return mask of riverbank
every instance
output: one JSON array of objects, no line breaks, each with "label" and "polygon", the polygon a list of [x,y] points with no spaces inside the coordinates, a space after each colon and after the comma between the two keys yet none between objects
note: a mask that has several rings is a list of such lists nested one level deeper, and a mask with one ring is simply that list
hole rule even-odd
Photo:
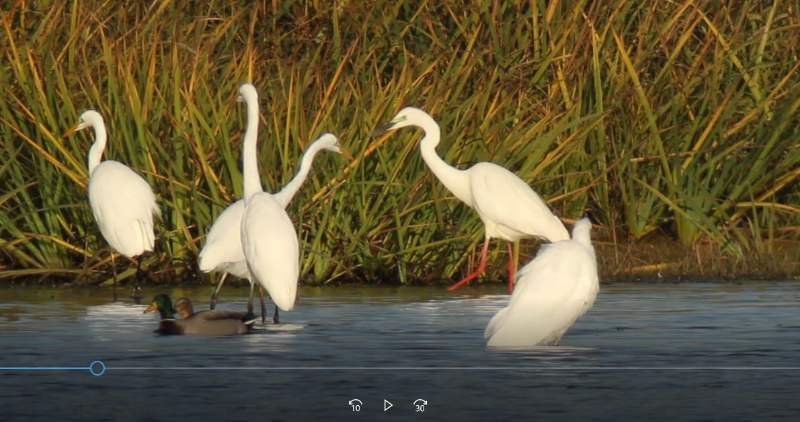
[{"label": "riverbank", "polygon": [[[794,280],[800,278],[800,242],[788,240],[774,240],[769,251],[753,251],[741,259],[722,252],[714,243],[704,242],[693,248],[686,248],[669,238],[661,236],[633,242],[616,242],[606,238],[594,239],[601,283],[632,282],[673,282],[724,281],[748,279],[755,280]],[[30,286],[47,285],[67,288],[105,285],[112,286],[112,274],[106,271],[73,269],[65,272],[52,269],[33,275],[0,278],[0,286]],[[144,260],[150,264],[143,266],[142,281],[144,285],[213,285],[219,280],[216,276],[201,273],[198,269],[188,270],[183,262],[157,262],[152,255]],[[397,277],[380,278],[374,274],[367,274],[362,270],[345,272],[342,276],[316,283],[309,277],[301,278],[301,284],[306,286],[345,285],[404,285]],[[481,283],[501,284],[505,281],[507,256],[503,245],[498,242],[489,257],[485,274],[479,279]],[[407,279],[405,284],[413,286],[433,285],[451,285],[457,278],[442,280],[427,277],[423,279]],[[127,266],[124,259],[117,269],[121,286],[131,282],[135,274],[135,266]],[[536,246],[527,242],[520,257],[520,267],[532,259],[536,252]],[[247,285],[247,281],[230,278],[225,283],[232,285]],[[381,274],[391,274],[390,269],[382,269]],[[469,269],[467,263],[462,270],[465,275]],[[472,254],[476,256],[480,251],[476,249]]]}]

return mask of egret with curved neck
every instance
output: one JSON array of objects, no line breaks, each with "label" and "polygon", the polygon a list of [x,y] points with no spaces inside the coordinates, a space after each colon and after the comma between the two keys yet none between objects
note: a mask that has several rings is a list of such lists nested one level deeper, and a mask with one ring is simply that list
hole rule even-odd
[{"label": "egret with curved neck", "polygon": [[[408,107],[401,110],[389,123],[377,130],[393,130],[408,126],[415,126],[423,129],[425,135],[420,143],[421,154],[427,165],[440,181],[460,200],[477,211],[485,227],[485,239],[478,268],[463,279],[448,289],[452,291],[474,279],[484,271],[490,238],[498,238],[511,242],[528,237],[538,237],[551,242],[569,239],[569,235],[560,220],[554,216],[541,197],[528,186],[525,182],[505,168],[489,162],[480,162],[465,170],[460,170],[446,163],[437,154],[435,148],[439,144],[441,136],[440,127],[433,118],[422,110],[412,107]],[[513,260],[509,259],[508,272],[509,292],[513,291],[514,277],[514,267]],[[509,254],[513,257],[513,246],[509,242],[508,247]]]},{"label": "egret with curved neck", "polygon": [[[153,215],[161,215],[152,190],[144,179],[122,163],[112,160],[101,161],[107,142],[107,133],[103,118],[96,110],[88,110],[81,114],[79,123],[67,133],[91,127],[95,133],[95,141],[89,150],[88,159],[89,181],[88,190],[91,209],[102,235],[113,249],[130,259],[154,249]],[[134,297],[140,292],[139,281],[140,260],[136,259],[137,268],[135,280]],[[116,300],[116,270],[112,253],[112,266],[114,277],[114,300]]]},{"label": "egret with curved neck", "polygon": [[[245,255],[242,247],[241,224],[245,206],[244,198],[229,206],[218,216],[206,237],[206,243],[199,255],[199,266],[203,272],[223,272],[222,276],[211,298],[211,309],[214,309],[218,301],[218,295],[228,274],[251,281],[251,293],[247,308],[252,312],[252,294],[255,281],[247,266]],[[336,137],[331,134],[323,134],[304,153],[299,170],[293,179],[279,192],[272,196],[285,210],[308,176],[315,156],[319,152],[325,150],[348,155],[340,146]],[[245,161],[245,185],[251,184],[251,191],[261,192],[256,161]],[[248,108],[248,128],[245,138],[254,140],[257,129],[258,110],[252,116]],[[267,319],[262,292],[261,299],[261,313],[262,321]],[[274,323],[279,322],[277,306],[273,318]],[[254,141],[250,152],[255,154]],[[242,94],[241,99],[246,99]]]}]

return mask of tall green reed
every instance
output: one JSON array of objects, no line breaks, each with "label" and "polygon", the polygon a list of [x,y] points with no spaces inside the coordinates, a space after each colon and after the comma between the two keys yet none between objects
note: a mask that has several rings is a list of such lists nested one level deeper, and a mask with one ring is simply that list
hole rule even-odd
[{"label": "tall green reed", "polygon": [[[429,282],[460,277],[475,258],[483,230],[478,215],[459,202],[429,173],[416,150],[420,133],[410,130],[371,138],[368,134],[406,104],[427,109],[442,125],[443,140],[437,152],[461,169],[485,159],[506,166],[532,185],[568,223],[590,207],[598,223],[635,240],[663,232],[690,247],[703,239],[718,243],[735,256],[770,249],[774,240],[797,237],[798,121],[800,86],[796,63],[798,8],[791,4],[752,1],[734,5],[707,1],[641,3],[619,0],[610,3],[569,1],[423,3],[402,0],[365,5],[355,2],[197,4],[72,2],[14,2],[2,15],[0,97],[0,277],[55,276],[92,282],[109,278],[109,252],[94,223],[86,199],[86,156],[92,134],[63,135],[85,108],[97,108],[105,117],[111,138],[105,157],[125,162],[153,185],[163,212],[155,254],[144,262],[155,282],[197,278],[196,256],[215,217],[241,194],[240,156],[243,109],[235,100],[237,85],[252,81],[260,91],[262,111],[259,162],[265,187],[274,192],[291,178],[307,145],[323,132],[334,132],[357,158],[352,162],[321,154],[309,179],[288,210],[301,231],[303,279],[312,283],[349,279],[374,281]],[[525,242],[524,254],[530,254],[536,242]],[[493,259],[505,250],[497,246]]]}]

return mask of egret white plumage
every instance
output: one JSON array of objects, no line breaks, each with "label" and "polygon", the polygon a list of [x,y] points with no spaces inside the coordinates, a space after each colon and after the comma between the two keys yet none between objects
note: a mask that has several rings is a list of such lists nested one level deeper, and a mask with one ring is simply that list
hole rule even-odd
[{"label": "egret white plumage", "polygon": [[[219,272],[223,274],[211,298],[211,309],[214,309],[218,300],[218,294],[228,274],[247,279],[251,282],[251,293],[247,308],[252,313],[252,293],[255,282],[249,272],[242,247],[242,241],[240,228],[245,206],[244,199],[235,202],[227,208],[218,216],[206,237],[206,243],[199,255],[199,268],[205,272]],[[285,209],[299,190],[309,174],[315,155],[319,152],[325,150],[341,154],[348,155],[346,151],[340,147],[338,140],[333,134],[325,133],[312,143],[302,157],[299,170],[293,179],[277,193],[272,196]],[[261,297],[261,310],[262,322],[266,317],[263,295]],[[248,176],[258,180],[258,173]],[[277,319],[277,309],[273,319]]]},{"label": "egret white plumage", "polygon": [[[409,126],[418,126],[426,133],[420,143],[420,149],[423,159],[439,180],[460,200],[477,211],[485,227],[485,239],[478,268],[466,277],[448,289],[452,291],[475,278],[484,271],[490,238],[498,238],[511,242],[528,237],[539,237],[551,242],[569,239],[569,234],[561,222],[550,210],[541,197],[516,175],[501,166],[488,162],[480,162],[465,170],[460,170],[444,162],[436,153],[435,148],[439,144],[441,136],[440,127],[433,118],[422,110],[412,107],[407,107],[399,111],[391,122],[375,131],[391,130]],[[509,292],[513,290],[514,269],[511,257],[509,263]],[[508,243],[509,256],[513,256],[513,245]]]},{"label": "egret white plumage", "polygon": [[518,281],[507,307],[501,310],[491,319],[483,336],[488,339],[488,345],[494,347],[525,347],[558,345],[563,335],[576,320],[593,306],[599,290],[599,282],[596,259],[590,236],[591,224],[586,217],[576,223],[572,232],[572,238],[544,245],[535,258],[521,269],[518,274]]},{"label": "egret white plumage", "polygon": [[[255,87],[250,84],[243,84],[239,89],[241,99],[247,104],[247,126],[244,137],[242,154],[243,160],[244,209],[240,225],[242,248],[251,279],[267,290],[277,307],[286,311],[291,310],[295,303],[299,270],[299,245],[294,226],[283,208],[271,194],[262,191],[258,174],[257,156],[258,96]],[[275,319],[277,323],[278,316],[276,308]]]},{"label": "egret white plumage", "polygon": [[[152,189],[144,179],[122,163],[112,160],[101,161],[107,142],[107,134],[103,117],[96,110],[87,110],[81,114],[79,123],[67,133],[91,127],[95,130],[95,141],[90,149],[88,157],[89,182],[88,189],[90,205],[95,219],[103,236],[113,249],[132,260],[137,256],[154,249],[154,232],[153,215],[160,215]],[[116,271],[114,267],[114,300],[116,300]],[[138,281],[140,260],[136,260],[137,266],[136,280],[138,289]]]}]

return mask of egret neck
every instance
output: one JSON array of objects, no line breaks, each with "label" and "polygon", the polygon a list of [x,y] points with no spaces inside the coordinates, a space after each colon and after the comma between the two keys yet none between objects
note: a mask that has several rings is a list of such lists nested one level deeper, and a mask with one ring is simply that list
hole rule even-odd
[{"label": "egret neck", "polygon": [[257,136],[259,115],[258,108],[258,96],[254,94],[251,96],[245,96],[244,100],[246,105],[247,113],[247,124],[244,136],[243,147],[243,160],[244,198],[246,202],[252,195],[262,192],[258,171],[257,158]]},{"label": "egret neck", "polygon": [[425,134],[424,138],[420,141],[420,150],[424,161],[437,178],[459,199],[471,207],[473,207],[472,197],[468,178],[464,172],[444,162],[441,157],[437,155],[435,148],[439,144],[441,136],[440,127],[430,116],[425,113],[421,113],[415,117],[417,120],[416,124],[424,130]]},{"label": "egret neck", "polygon": [[94,142],[90,149],[88,157],[88,168],[90,177],[96,167],[100,164],[102,156],[106,146],[107,138],[106,128],[104,124],[94,124],[93,127],[96,137]]},{"label": "egret neck", "polygon": [[584,218],[576,223],[573,229],[572,234],[572,240],[576,241],[587,249],[591,253],[594,258],[595,255],[594,248],[591,242],[591,237],[590,233],[592,228],[591,223],[588,219]]},{"label": "egret neck", "polygon": [[312,143],[312,144],[303,156],[299,170],[296,176],[277,193],[273,195],[277,202],[284,208],[286,208],[300,188],[307,177],[310,171],[315,155],[319,152],[322,147],[317,143]]}]

